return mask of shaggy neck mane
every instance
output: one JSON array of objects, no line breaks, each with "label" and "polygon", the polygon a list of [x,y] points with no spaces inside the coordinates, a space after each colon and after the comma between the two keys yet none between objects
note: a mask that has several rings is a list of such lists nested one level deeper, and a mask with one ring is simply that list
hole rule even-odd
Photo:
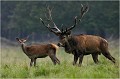
[{"label": "shaggy neck mane", "polygon": [[75,46],[76,48],[77,43],[74,37],[72,36],[71,35],[68,39],[69,44],[72,49],[74,49]]}]

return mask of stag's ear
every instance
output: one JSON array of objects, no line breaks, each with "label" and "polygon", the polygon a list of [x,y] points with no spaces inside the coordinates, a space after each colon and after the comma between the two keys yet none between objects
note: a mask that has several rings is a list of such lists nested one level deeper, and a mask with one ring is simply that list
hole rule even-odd
[{"label": "stag's ear", "polygon": [[61,36],[61,33],[57,33],[54,35]]},{"label": "stag's ear", "polygon": [[71,31],[69,31],[68,30],[67,35],[70,35],[71,33]]}]

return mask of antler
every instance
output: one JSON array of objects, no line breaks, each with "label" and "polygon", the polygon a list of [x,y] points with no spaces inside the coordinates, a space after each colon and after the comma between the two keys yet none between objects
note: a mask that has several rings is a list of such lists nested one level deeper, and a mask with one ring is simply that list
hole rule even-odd
[{"label": "antler", "polygon": [[[81,3],[82,8],[81,9],[81,14],[79,19],[77,16],[75,16],[74,25],[70,26],[72,27],[66,28],[67,29],[64,31],[62,26],[62,30],[59,29],[54,22],[52,18],[51,12],[52,14],[52,8],[51,10],[49,6],[46,7],[48,12],[47,13],[46,15],[45,13],[45,17],[48,19],[46,20],[52,23],[54,27],[50,27],[50,25],[48,22],[47,26],[42,19],[41,17],[40,19],[44,26],[46,26],[50,31],[59,36],[61,34],[67,34],[67,33],[71,31],[69,30],[72,30],[77,24],[77,22],[80,22],[85,13],[89,10],[89,8],[88,4],[86,5],[82,5]],[[48,18],[47,16],[48,13]]]},{"label": "antler", "polygon": [[[85,4],[85,8],[81,3],[82,9],[81,7],[81,11],[80,20],[79,18],[78,22],[80,22],[85,13],[89,10],[89,8],[88,3],[86,6]],[[75,20],[74,25],[73,25],[69,28],[65,28],[67,29],[63,32],[65,32],[72,30],[77,24],[77,20],[78,17],[76,15]]]},{"label": "antler", "polygon": [[77,16],[75,16],[74,25],[73,24],[70,28],[66,28],[66,30],[62,32],[66,32],[72,30],[77,24]]},{"label": "antler", "polygon": [[88,12],[89,8],[88,3],[86,6],[85,4],[85,8],[81,3],[82,8],[81,9],[81,13],[79,21],[81,21],[81,20],[84,15],[84,14]]},{"label": "antler", "polygon": [[[53,22],[54,27],[50,27],[50,24],[48,24],[46,25],[42,19],[41,17],[40,19],[44,26],[46,26],[49,30],[57,35],[61,33],[61,32],[56,25],[53,20],[52,17],[51,12],[52,14],[52,8],[51,10],[49,6],[47,6],[47,10],[48,12],[46,15],[45,13],[45,16],[49,22],[50,21],[52,24]],[[48,14],[48,18],[47,15]]]}]

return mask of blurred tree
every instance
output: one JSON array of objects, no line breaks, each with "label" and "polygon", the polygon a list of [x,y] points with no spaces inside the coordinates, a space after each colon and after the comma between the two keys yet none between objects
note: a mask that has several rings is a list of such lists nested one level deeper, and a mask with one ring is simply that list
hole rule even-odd
[{"label": "blurred tree", "polygon": [[[45,14],[46,4],[51,6],[52,7],[53,7],[52,15],[54,22],[58,25],[59,29],[62,23],[64,26],[64,28],[69,27],[73,24],[74,20],[74,17],[80,15],[81,2],[82,4],[86,4],[86,2],[83,1],[82,2],[80,1],[45,1],[1,1],[1,19],[2,25],[1,23],[2,29],[1,27],[2,32],[1,36],[12,40],[15,36],[23,37],[28,35],[34,33],[32,38],[35,38],[42,41],[43,40],[46,38],[52,38],[55,36],[47,30],[40,21],[39,19],[40,17],[44,19],[45,19]],[[117,1],[88,1],[87,3],[88,3],[90,8],[88,12],[83,18],[81,23],[73,29],[74,34],[83,31],[89,34],[99,35],[103,37],[109,37],[112,35],[117,38],[119,37],[119,2]],[[47,37],[49,33],[51,34]]]}]

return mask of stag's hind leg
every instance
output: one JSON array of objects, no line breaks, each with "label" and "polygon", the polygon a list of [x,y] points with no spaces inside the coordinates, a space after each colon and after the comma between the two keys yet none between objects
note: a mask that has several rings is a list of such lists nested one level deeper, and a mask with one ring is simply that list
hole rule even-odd
[{"label": "stag's hind leg", "polygon": [[114,61],[116,61],[114,57],[112,57],[110,53],[107,51],[106,52],[102,52],[103,55],[114,63],[116,62]]},{"label": "stag's hind leg", "polygon": [[79,57],[79,65],[77,66],[81,66],[83,59],[84,55],[82,53]]},{"label": "stag's hind leg", "polygon": [[92,54],[92,57],[95,63],[98,64],[99,60],[98,62],[98,54],[94,53],[96,54]]}]

